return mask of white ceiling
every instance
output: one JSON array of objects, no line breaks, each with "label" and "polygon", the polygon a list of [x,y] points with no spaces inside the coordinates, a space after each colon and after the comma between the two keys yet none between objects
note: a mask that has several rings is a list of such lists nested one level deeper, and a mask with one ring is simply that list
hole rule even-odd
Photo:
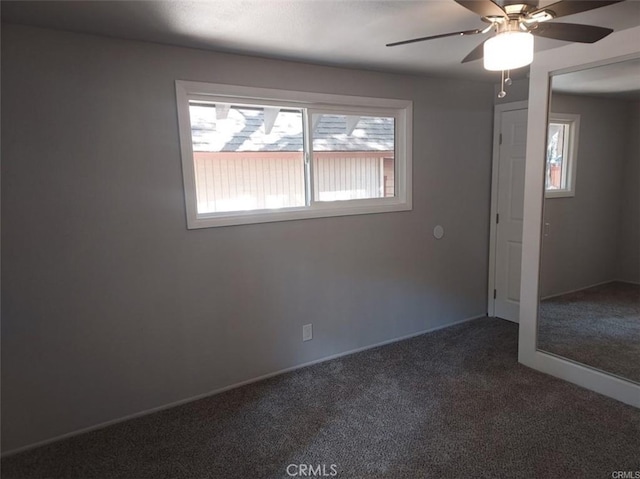
[{"label": "white ceiling", "polygon": [[[194,1],[3,1],[1,5],[2,21],[130,39],[339,66],[490,81],[497,81],[496,72],[485,72],[479,60],[461,66],[460,60],[483,40],[483,36],[452,37],[390,48],[384,44],[395,41],[487,26],[475,14],[450,0],[407,1],[401,0],[214,0]],[[627,1],[576,15],[563,17],[562,21],[603,26],[620,30],[640,25],[640,0]],[[554,48],[567,43],[536,37],[536,51]],[[554,2],[541,0],[540,6]],[[522,71],[513,78],[524,76]]]}]

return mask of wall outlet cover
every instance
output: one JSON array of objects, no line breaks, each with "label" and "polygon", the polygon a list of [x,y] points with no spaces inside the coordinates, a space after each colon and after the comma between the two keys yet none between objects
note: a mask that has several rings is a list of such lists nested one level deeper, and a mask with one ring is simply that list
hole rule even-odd
[{"label": "wall outlet cover", "polygon": [[306,324],[308,325],[303,325],[303,341],[308,341],[312,339],[313,337],[312,324]]}]

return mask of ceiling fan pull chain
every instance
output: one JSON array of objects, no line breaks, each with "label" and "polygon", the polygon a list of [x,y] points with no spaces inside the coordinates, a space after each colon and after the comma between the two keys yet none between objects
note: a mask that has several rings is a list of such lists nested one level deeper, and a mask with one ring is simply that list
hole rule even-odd
[{"label": "ceiling fan pull chain", "polygon": [[497,94],[498,98],[504,98],[506,95],[506,91],[504,90],[505,84],[505,72],[503,69],[501,72],[501,91]]},{"label": "ceiling fan pull chain", "polygon": [[505,85],[507,86],[511,86],[512,84],[512,80],[510,76],[510,70],[507,70],[506,78],[505,81]]}]

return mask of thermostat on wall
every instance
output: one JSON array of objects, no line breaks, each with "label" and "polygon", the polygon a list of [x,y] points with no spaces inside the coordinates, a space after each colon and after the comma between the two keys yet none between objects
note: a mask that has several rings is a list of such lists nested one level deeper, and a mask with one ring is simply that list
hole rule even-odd
[{"label": "thermostat on wall", "polygon": [[436,225],[433,231],[433,234],[435,238],[439,240],[439,239],[443,238],[444,234],[444,228],[440,225]]}]

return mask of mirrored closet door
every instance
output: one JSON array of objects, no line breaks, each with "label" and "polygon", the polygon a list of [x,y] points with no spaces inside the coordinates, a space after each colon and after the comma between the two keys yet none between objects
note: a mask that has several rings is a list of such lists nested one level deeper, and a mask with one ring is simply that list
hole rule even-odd
[{"label": "mirrored closet door", "polygon": [[537,349],[636,383],[640,383],[640,58],[551,75],[547,135],[539,293]]}]

